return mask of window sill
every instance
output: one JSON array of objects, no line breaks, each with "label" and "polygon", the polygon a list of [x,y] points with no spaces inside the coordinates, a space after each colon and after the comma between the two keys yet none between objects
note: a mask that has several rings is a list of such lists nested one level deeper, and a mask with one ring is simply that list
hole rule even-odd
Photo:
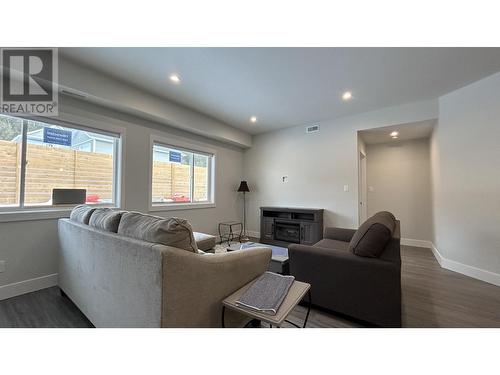
[{"label": "window sill", "polygon": [[[23,209],[19,209],[10,211],[0,211],[0,223],[7,222],[33,221],[40,220],[46,220],[64,218],[69,218],[71,212],[75,205],[61,205],[57,207],[53,206],[40,207],[27,207]],[[115,207],[108,204],[96,204],[90,206],[95,208],[110,207]]]},{"label": "window sill", "polygon": [[69,217],[71,211],[73,207],[66,207],[64,208],[57,208],[35,209],[30,209],[11,211],[0,212],[0,223],[7,222],[32,221],[39,220],[57,219],[67,217]]},{"label": "window sill", "polygon": [[150,205],[149,212],[171,211],[175,211],[193,209],[215,208],[217,204],[213,203],[178,203],[176,204],[156,204]]}]

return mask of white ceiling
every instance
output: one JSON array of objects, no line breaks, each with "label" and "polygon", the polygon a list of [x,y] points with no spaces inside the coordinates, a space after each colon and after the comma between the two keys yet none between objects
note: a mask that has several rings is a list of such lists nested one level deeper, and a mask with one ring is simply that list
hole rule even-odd
[{"label": "white ceiling", "polygon": [[[360,131],[359,133],[364,142],[368,145],[371,144],[394,143],[408,140],[424,138],[429,138],[431,135],[435,124],[435,120],[430,120],[418,122],[391,126]],[[390,135],[392,131],[396,131],[399,133],[397,139],[392,139]]]},{"label": "white ceiling", "polygon": [[[191,108],[250,133],[255,134],[280,128],[308,124],[394,105],[435,98],[487,76],[500,71],[500,48],[60,48],[61,54],[120,79],[154,94]],[[348,102],[341,101],[341,94],[346,90],[351,90],[355,98]],[[183,81],[178,85],[172,84],[168,78],[171,73],[178,73]],[[250,124],[249,119],[253,114],[259,118],[257,124]]]}]

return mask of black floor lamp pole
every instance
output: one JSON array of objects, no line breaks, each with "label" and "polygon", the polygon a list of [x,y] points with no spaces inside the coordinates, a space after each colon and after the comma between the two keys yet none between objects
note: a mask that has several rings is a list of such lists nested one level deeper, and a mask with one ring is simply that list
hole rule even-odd
[{"label": "black floor lamp pole", "polygon": [[239,192],[243,192],[243,201],[244,199],[243,208],[243,237],[240,239],[244,241],[249,241],[247,234],[246,221],[246,192],[250,192],[247,182],[243,180],[243,181],[240,182],[240,185],[237,191]]},{"label": "black floor lamp pole", "polygon": [[244,201],[243,208],[243,224],[244,238],[247,238],[246,220],[246,192],[243,192]]}]

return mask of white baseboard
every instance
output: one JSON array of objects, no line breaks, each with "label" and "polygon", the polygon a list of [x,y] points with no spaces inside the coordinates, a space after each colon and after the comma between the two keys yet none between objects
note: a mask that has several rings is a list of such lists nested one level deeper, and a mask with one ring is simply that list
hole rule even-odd
[{"label": "white baseboard", "polygon": [[247,230],[248,236],[251,237],[258,238],[259,240],[260,236],[260,232]]},{"label": "white baseboard", "polygon": [[432,242],[424,240],[411,239],[407,238],[401,238],[401,245],[419,247],[432,249]]},{"label": "white baseboard", "polygon": [[500,287],[500,274],[458,262],[444,257],[437,249],[433,243],[431,249],[436,259],[442,268],[443,268],[474,278]]},{"label": "white baseboard", "polygon": [[54,286],[58,285],[58,274],[53,274],[22,281],[5,285],[0,287],[0,300],[11,298],[16,296],[32,292]]}]

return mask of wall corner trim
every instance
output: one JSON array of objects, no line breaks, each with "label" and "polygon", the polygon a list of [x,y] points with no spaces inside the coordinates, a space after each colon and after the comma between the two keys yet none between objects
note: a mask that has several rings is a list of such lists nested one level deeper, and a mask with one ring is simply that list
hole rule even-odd
[{"label": "wall corner trim", "polygon": [[469,277],[474,278],[500,287],[500,274],[458,262],[444,257],[438,250],[434,244],[432,244],[431,249],[437,261],[442,268],[462,274]]},{"label": "wall corner trim", "polygon": [[0,300],[2,300],[28,293],[47,288],[58,285],[58,274],[56,273],[22,281],[1,286],[0,287]]}]

